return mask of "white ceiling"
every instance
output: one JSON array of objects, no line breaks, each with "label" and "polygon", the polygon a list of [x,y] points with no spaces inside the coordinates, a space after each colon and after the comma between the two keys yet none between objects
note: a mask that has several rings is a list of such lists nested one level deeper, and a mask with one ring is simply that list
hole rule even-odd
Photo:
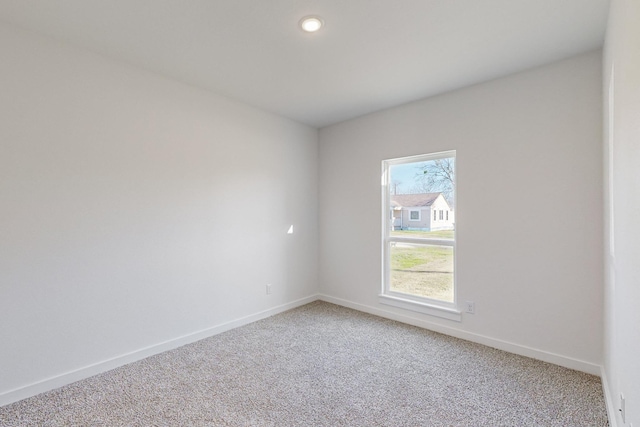
[{"label": "white ceiling", "polygon": [[[508,74],[598,48],[603,44],[609,0],[0,0],[0,19],[215,92],[316,127],[321,127],[371,112]],[[325,28],[316,34],[304,34],[297,26],[301,16],[319,14],[326,22]]]}]

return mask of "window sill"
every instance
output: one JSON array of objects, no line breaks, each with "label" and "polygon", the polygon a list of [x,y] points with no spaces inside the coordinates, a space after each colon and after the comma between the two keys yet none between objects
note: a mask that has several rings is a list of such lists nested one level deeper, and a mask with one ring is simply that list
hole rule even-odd
[{"label": "window sill", "polygon": [[426,303],[389,295],[379,294],[379,303],[421,313],[429,315],[459,322],[462,320],[462,312],[453,308],[444,307],[433,304]]}]

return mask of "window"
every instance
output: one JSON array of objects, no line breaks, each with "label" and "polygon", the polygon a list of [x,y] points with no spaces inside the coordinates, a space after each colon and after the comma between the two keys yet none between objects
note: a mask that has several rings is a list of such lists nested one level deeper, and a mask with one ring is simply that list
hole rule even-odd
[{"label": "window", "polygon": [[[446,222],[435,222],[438,217],[441,221],[449,218],[449,211],[453,212],[455,204],[455,151],[385,160],[382,164],[383,233],[382,237],[383,263],[382,293],[379,300],[384,303],[455,320],[461,320],[460,311],[456,308],[455,271],[455,230],[453,224]],[[386,213],[392,209],[404,209],[408,207],[410,224],[397,229]],[[433,223],[419,223],[421,210],[415,207],[433,210]],[[442,202],[444,197],[445,209],[433,209],[433,204]]]}]

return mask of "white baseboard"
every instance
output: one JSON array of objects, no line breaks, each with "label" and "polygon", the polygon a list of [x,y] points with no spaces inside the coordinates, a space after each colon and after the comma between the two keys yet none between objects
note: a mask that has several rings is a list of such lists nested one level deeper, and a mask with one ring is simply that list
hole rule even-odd
[{"label": "white baseboard", "polygon": [[319,299],[332,303],[385,318],[420,327],[498,349],[565,367],[598,376],[601,376],[601,366],[596,364],[529,347],[469,332],[419,319],[406,315],[402,315],[374,307],[356,303],[323,294],[319,294]]},{"label": "white baseboard", "polygon": [[0,393],[0,407],[116,368],[190,343],[222,333],[233,329],[315,301],[320,300],[426,329],[485,345],[516,354],[540,360],[602,377],[607,409],[611,426],[616,427],[615,411],[602,366],[591,363],[477,334],[376,308],[321,294],[316,294],[257,313],[170,340],[110,359],[90,365],[15,389]]},{"label": "white baseboard", "polygon": [[617,417],[618,411],[614,402],[613,396],[612,396],[607,376],[604,367],[602,367],[601,372],[601,377],[603,390],[605,401],[606,408],[610,427],[617,427]]},{"label": "white baseboard", "polygon": [[209,328],[150,346],[125,354],[52,377],[15,389],[0,393],[0,406],[2,406],[55,389],[142,359],[195,342],[274,315],[309,303],[319,299],[318,294],[307,297],[260,312],[234,320]]}]

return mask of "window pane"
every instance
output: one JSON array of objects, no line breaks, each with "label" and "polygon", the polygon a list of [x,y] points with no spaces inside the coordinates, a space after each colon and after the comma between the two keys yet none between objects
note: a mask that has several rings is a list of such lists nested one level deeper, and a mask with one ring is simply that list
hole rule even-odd
[{"label": "window pane", "polygon": [[454,302],[454,286],[453,273],[454,269],[453,254],[453,247],[449,246],[421,245],[398,242],[392,242],[390,250],[390,291],[450,302]]},{"label": "window pane", "polygon": [[383,162],[385,184],[383,198],[388,201],[383,208],[393,213],[389,216],[384,215],[383,241],[389,246],[384,255],[383,293],[402,294],[405,299],[423,303],[425,298],[442,302],[444,306],[455,303],[454,273],[455,221],[455,152],[446,152],[401,159],[395,159]]}]

